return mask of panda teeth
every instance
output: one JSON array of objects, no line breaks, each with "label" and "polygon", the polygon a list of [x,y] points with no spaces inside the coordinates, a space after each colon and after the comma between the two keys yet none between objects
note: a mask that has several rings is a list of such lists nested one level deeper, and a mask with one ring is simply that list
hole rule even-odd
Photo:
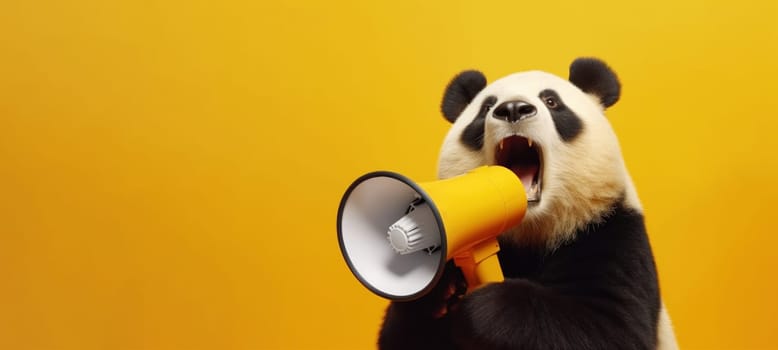
[{"label": "panda teeth", "polygon": [[537,182],[533,182],[528,191],[527,192],[527,200],[530,202],[536,202],[538,201],[539,189],[539,185]]},{"label": "panda teeth", "polygon": [[504,139],[502,140],[500,140],[499,145],[499,150],[502,151],[504,147]]},{"label": "panda teeth", "polygon": [[532,147],[533,143],[532,139],[528,138],[527,139],[529,148],[530,147]]}]

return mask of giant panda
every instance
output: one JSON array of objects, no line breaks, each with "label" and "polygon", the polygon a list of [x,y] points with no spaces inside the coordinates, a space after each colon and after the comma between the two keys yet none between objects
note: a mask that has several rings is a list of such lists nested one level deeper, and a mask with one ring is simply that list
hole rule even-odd
[{"label": "giant panda", "polygon": [[506,76],[488,85],[485,76],[477,71],[465,71],[455,76],[446,87],[441,107],[444,117],[452,124],[439,154],[439,178],[449,178],[483,165],[500,165],[513,170],[523,183],[529,203],[524,221],[501,234],[499,259],[505,276],[504,282],[484,285],[467,294],[461,271],[449,261],[440,283],[428,294],[416,300],[390,303],[379,334],[378,345],[383,349],[677,349],[674,333],[660,297],[656,268],[645,226],[640,202],[624,163],[617,138],[604,114],[605,109],[619,101],[621,85],[614,71],[603,61],[593,58],[578,58],[569,66],[569,80],[541,71],[527,71]]}]

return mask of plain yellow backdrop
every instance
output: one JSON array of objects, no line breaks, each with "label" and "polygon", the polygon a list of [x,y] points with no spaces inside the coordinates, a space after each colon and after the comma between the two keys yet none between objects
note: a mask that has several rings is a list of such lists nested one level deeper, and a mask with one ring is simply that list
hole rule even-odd
[{"label": "plain yellow backdrop", "polygon": [[437,151],[448,126],[437,109],[446,81],[463,69],[478,68],[492,80],[514,71],[539,69],[565,76],[569,63],[578,56],[599,56],[611,64],[623,82],[622,100],[608,111],[644,205],[661,281],[662,293],[684,349],[778,349],[778,283],[774,199],[778,197],[778,129],[778,6],[775,1],[454,1],[386,2],[248,1],[34,1],[11,0],[0,3],[0,349],[373,349],[386,301],[368,292],[350,274],[338,251],[335,228],[336,207],[346,186],[360,174],[377,169],[395,170],[420,181],[435,178]]}]

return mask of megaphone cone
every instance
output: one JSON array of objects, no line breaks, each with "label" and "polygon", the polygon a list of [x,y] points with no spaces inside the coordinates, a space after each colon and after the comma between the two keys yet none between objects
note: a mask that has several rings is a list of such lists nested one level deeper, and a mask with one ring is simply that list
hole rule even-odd
[{"label": "megaphone cone", "polygon": [[451,259],[462,269],[470,289],[488,282],[503,281],[503,276],[496,253],[500,250],[496,238],[500,233],[521,222],[526,210],[527,200],[521,180],[510,170],[499,166],[484,166],[454,178],[417,184],[403,175],[391,172],[373,172],[362,176],[352,183],[343,196],[338,210],[337,231],[341,251],[351,271],[364,286],[380,296],[393,300],[413,300],[424,295],[435,286],[442,274],[445,262]]}]

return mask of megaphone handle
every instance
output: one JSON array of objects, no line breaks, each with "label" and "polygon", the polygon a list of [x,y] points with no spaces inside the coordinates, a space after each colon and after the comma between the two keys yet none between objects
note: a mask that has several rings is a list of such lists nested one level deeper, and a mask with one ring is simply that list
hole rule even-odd
[{"label": "megaphone handle", "polygon": [[486,283],[501,282],[505,280],[502,271],[497,254],[499,251],[499,244],[496,239],[490,239],[476,245],[472,249],[461,255],[454,257],[454,262],[462,271],[468,284],[468,292],[473,290]]}]

